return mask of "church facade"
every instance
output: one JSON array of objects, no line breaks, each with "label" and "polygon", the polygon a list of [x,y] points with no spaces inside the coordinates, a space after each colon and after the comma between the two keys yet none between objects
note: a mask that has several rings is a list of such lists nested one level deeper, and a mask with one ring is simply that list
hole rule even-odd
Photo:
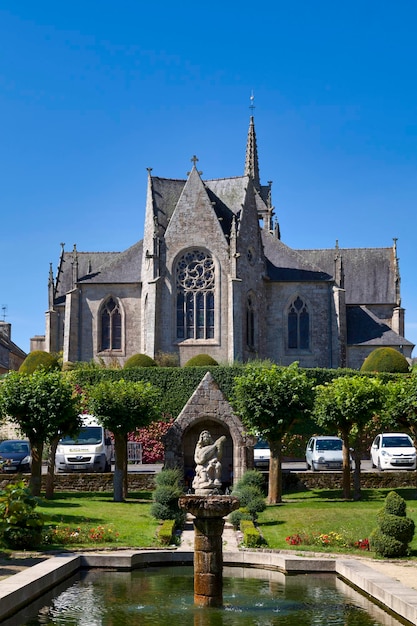
[{"label": "church facade", "polygon": [[365,357],[376,347],[389,346],[401,351],[409,359],[414,345],[404,338],[404,310],[401,306],[399,269],[396,242],[385,248],[338,248],[303,250],[291,249],[282,242],[272,202],[271,184],[261,185],[254,120],[251,116],[247,138],[244,176],[203,181],[194,156],[192,169],[185,180],[156,177],[149,168],[143,240],[122,252],[86,252],[62,249],[56,275],[50,268],[45,336],[36,336],[31,343],[31,349],[44,349],[51,352],[63,351],[63,359],[70,362],[95,360],[122,365],[132,354],[141,353],[154,357],[159,353],[175,353],[181,365],[197,354],[206,353],[221,363],[266,358],[285,366],[297,360],[302,367],[360,367]]}]

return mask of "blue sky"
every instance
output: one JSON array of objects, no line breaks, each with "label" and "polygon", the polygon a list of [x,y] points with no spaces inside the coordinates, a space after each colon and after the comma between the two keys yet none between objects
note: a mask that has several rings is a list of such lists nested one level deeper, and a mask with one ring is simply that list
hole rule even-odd
[{"label": "blue sky", "polygon": [[262,183],[273,180],[273,197],[284,243],[295,248],[333,247],[337,238],[341,247],[389,247],[397,236],[407,338],[417,344],[416,242],[417,156],[417,51],[416,38],[417,4],[414,0],[389,2],[363,0],[340,3],[325,0],[213,2],[115,0],[62,1],[0,0],[0,251],[1,255],[0,306],[6,306],[6,320],[12,323],[12,339],[27,352],[31,335],[44,334],[49,262],[56,272],[61,241],[69,251],[75,242],[79,251],[123,250],[142,238],[147,167],[157,176],[184,178],[196,153],[204,179],[243,175],[251,90],[255,96],[255,118]]}]

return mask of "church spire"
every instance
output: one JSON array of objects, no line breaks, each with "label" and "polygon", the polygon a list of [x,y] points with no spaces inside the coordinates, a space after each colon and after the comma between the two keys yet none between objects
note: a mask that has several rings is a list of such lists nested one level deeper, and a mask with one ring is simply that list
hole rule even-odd
[{"label": "church spire", "polygon": [[259,167],[257,147],[253,113],[254,105],[253,91],[250,98],[251,102],[250,109],[252,110],[252,114],[250,118],[250,122],[247,141],[246,149],[245,170],[244,175],[252,177],[255,187],[259,192],[260,188],[260,182]]}]

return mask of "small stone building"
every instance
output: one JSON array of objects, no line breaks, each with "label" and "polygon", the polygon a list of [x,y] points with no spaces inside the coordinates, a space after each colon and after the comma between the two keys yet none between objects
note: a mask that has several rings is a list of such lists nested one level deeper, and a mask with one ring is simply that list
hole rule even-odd
[{"label": "small stone building", "polygon": [[27,355],[24,351],[19,348],[11,339],[11,324],[3,321],[0,321],[0,374],[3,374],[13,370],[18,370],[20,366],[23,362]]},{"label": "small stone building", "polygon": [[[226,484],[239,480],[247,469],[253,468],[253,446],[256,439],[245,434],[242,422],[234,413],[232,408],[210,373],[208,371],[203,379],[167,433],[164,438],[165,454],[165,468],[180,468],[184,473],[185,478],[195,468],[194,451],[201,431],[208,430],[214,440],[221,436],[226,435],[226,441],[223,448],[222,469],[222,483]],[[233,481],[230,474],[233,470]]]}]

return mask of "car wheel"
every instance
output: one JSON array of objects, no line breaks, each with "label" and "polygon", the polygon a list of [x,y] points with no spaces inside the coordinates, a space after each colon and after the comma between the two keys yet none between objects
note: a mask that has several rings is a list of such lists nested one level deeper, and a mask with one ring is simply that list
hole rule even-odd
[{"label": "car wheel", "polygon": [[312,471],[314,472],[318,471],[318,470],[313,461],[312,460],[311,467]]},{"label": "car wheel", "polygon": [[382,467],[381,466],[380,460],[378,457],[377,463],[377,467],[378,471],[384,471]]},{"label": "car wheel", "polygon": [[311,468],[311,467],[308,462],[306,458],[306,462],[307,470],[310,470]]}]

